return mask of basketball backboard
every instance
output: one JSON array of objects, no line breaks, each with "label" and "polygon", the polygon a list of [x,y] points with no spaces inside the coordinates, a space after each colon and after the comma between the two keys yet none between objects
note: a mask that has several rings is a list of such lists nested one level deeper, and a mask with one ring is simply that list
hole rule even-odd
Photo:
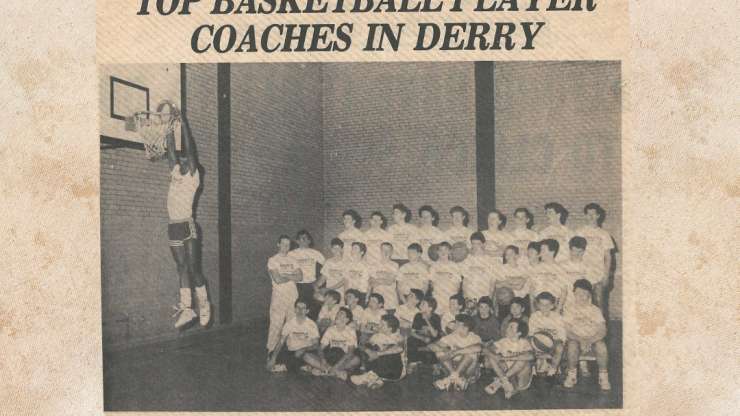
[{"label": "basketball backboard", "polygon": [[[100,134],[101,138],[110,138],[125,142],[142,143],[142,139],[137,131],[132,119],[133,113],[140,111],[155,110],[158,103],[164,100],[169,100],[181,108],[181,70],[179,64],[149,64],[145,65],[99,65],[99,106],[100,110],[99,117]],[[180,128],[178,124],[175,131],[176,148],[180,149]]]}]

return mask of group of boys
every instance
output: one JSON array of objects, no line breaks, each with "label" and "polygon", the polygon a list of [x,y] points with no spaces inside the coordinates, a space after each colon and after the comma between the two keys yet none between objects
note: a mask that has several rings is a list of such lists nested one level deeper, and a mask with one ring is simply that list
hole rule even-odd
[{"label": "group of boys", "polygon": [[[430,205],[419,208],[420,226],[410,225],[411,211],[400,203],[393,207],[394,224],[386,230],[386,219],[381,212],[372,212],[369,230],[362,232],[360,215],[349,209],[343,214],[344,231],[331,241],[332,256],[328,259],[312,247],[312,237],[305,229],[296,234],[297,245],[285,234],[278,239],[278,253],[268,260],[268,270],[273,284],[268,341],[268,369],[274,372],[303,370],[315,375],[330,376],[375,388],[414,372],[419,364],[432,366],[436,379],[433,386],[441,390],[464,390],[488,370],[495,378],[484,390],[491,395],[502,389],[506,398],[528,388],[534,374],[559,375],[564,355],[567,363],[563,384],[567,389],[576,385],[579,365],[582,375],[588,375],[587,363],[579,360],[584,350],[594,353],[599,371],[598,382],[602,390],[609,390],[605,308],[614,246],[608,233],[600,228],[606,214],[598,204],[588,204],[583,211],[591,225],[573,234],[565,225],[568,213],[559,203],[548,203],[544,210],[551,224],[538,233],[532,231],[532,215],[525,207],[515,210],[516,227],[505,233],[506,216],[495,210],[488,217],[488,230],[478,232],[467,227],[468,213],[462,207],[451,208],[452,226],[444,232],[436,227],[440,217]],[[463,242],[471,253],[459,262],[451,260],[452,246]]]}]

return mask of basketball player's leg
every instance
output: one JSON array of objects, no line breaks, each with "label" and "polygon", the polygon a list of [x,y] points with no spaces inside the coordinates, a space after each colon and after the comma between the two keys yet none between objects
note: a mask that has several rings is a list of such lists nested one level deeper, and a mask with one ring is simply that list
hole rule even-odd
[{"label": "basketball player's leg", "polygon": [[188,252],[184,244],[176,241],[171,243],[170,247],[173,258],[176,264],[180,285],[180,298],[177,307],[175,328],[179,328],[191,321],[197,316],[192,309],[191,276],[188,256]]},{"label": "basketball player's leg", "polygon": [[211,310],[208,298],[205,279],[203,275],[200,260],[200,241],[194,237],[186,240],[185,245],[187,252],[188,267],[192,281],[195,286],[195,290],[199,309],[199,318],[201,326],[205,326],[210,322]]}]

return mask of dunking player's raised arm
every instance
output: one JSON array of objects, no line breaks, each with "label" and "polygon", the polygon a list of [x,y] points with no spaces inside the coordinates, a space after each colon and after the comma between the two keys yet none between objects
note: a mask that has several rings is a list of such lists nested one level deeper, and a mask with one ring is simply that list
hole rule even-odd
[{"label": "dunking player's raised arm", "polygon": [[171,172],[178,163],[178,159],[176,153],[175,144],[174,133],[169,133],[166,138],[166,144],[167,158],[170,172]]},{"label": "dunking player's raised arm", "polygon": [[181,118],[182,138],[182,150],[184,154],[187,158],[188,166],[188,170],[192,176],[195,174],[197,169],[198,163],[195,148],[194,140],[190,130],[189,125],[183,114]]}]

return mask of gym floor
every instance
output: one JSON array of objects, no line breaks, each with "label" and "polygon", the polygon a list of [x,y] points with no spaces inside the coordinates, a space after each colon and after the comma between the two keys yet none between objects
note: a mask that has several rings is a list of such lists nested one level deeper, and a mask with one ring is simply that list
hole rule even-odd
[{"label": "gym floor", "polygon": [[576,388],[567,390],[544,379],[535,379],[529,390],[505,401],[501,392],[491,397],[484,392],[486,378],[464,392],[440,392],[433,389],[431,369],[422,369],[398,383],[388,383],[379,390],[360,388],[333,378],[321,378],[303,374],[271,374],[265,370],[264,341],[267,327],[239,327],[216,331],[212,330],[189,329],[198,333],[177,340],[115,352],[104,352],[104,406],[106,411],[381,411],[408,410],[423,411],[444,410],[622,408],[622,333],[621,322],[613,321],[609,323],[610,375],[613,390],[601,393],[595,379],[596,370],[592,367],[592,378],[580,378]]}]

